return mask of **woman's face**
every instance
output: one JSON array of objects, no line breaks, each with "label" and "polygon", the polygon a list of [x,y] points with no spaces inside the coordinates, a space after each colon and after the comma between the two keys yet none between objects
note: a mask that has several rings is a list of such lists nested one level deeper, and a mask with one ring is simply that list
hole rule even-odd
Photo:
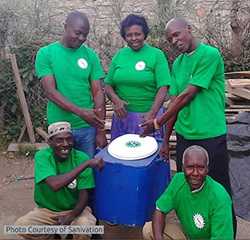
[{"label": "woman's face", "polygon": [[141,26],[137,25],[132,25],[132,26],[125,29],[125,40],[130,48],[131,48],[135,51],[137,51],[141,48],[143,47],[144,43],[145,36]]}]

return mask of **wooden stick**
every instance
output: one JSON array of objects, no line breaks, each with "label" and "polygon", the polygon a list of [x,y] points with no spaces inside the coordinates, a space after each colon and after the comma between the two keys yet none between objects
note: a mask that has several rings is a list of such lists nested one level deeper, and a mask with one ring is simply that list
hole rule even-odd
[{"label": "wooden stick", "polygon": [[35,127],[35,131],[42,137],[47,141],[48,140],[48,136],[47,132],[44,131],[41,127],[37,127],[36,129]]},{"label": "wooden stick", "polygon": [[13,72],[14,72],[14,77],[16,84],[17,89],[17,93],[20,103],[21,107],[24,117],[25,122],[27,129],[28,135],[31,143],[35,143],[35,137],[33,127],[31,120],[30,114],[28,108],[23,89],[23,86],[21,80],[15,54],[9,54]]},{"label": "wooden stick", "polygon": [[228,78],[250,78],[250,71],[241,71],[239,72],[229,72],[225,73],[225,77]]},{"label": "wooden stick", "polygon": [[250,86],[250,79],[228,79],[227,81],[231,88],[245,87]]},{"label": "wooden stick", "polygon": [[33,143],[35,144],[29,143],[10,143],[7,150],[9,152],[16,152],[22,150],[28,150],[26,151],[34,150],[38,150],[43,148],[47,148],[48,146],[48,144],[46,143]]},{"label": "wooden stick", "polygon": [[21,132],[18,138],[17,142],[20,143],[24,135],[26,129],[26,125],[23,125],[22,130],[21,128]]},{"label": "wooden stick", "polygon": [[230,90],[231,94],[233,94],[246,99],[250,100],[250,90],[245,88],[233,88]]}]

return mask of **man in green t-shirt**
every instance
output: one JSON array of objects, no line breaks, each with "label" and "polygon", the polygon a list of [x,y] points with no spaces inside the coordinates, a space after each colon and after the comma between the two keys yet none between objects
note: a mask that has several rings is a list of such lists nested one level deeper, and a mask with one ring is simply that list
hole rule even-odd
[{"label": "man in green t-shirt", "polygon": [[[156,202],[156,209],[153,217],[153,221],[145,224],[143,230],[144,239],[153,239],[157,240],[170,239],[172,240],[177,239],[202,239],[233,240],[232,205],[231,198],[222,185],[212,179],[211,177],[207,176],[208,170],[209,159],[207,151],[203,148],[197,145],[193,145],[185,150],[183,156],[183,169],[184,173],[176,173],[165,191]],[[171,224],[166,222],[166,216],[171,210],[175,210],[177,216],[181,224],[175,223]]]},{"label": "man in green t-shirt", "polygon": [[[35,183],[34,197],[37,207],[26,215],[18,219],[15,225],[23,226],[36,225],[96,225],[96,219],[92,214],[91,209],[87,206],[88,202],[88,190],[95,187],[92,168],[96,168],[101,169],[104,164],[103,160],[99,158],[90,159],[85,153],[73,149],[73,137],[70,124],[67,122],[58,122],[49,125],[48,130],[49,138],[48,142],[51,147],[38,151],[35,155],[35,163],[34,167]],[[19,234],[28,239],[43,239],[50,238],[52,235]],[[80,239],[89,239],[90,236],[82,235]]]},{"label": "man in green t-shirt", "polygon": [[77,11],[73,11],[67,17],[64,26],[64,32],[61,40],[52,43],[39,49],[36,58],[35,67],[37,76],[41,79],[42,86],[48,99],[47,112],[47,116],[48,124],[60,121],[66,121],[71,123],[74,140],[74,147],[86,153],[91,157],[94,157],[96,145],[103,148],[107,143],[104,130],[105,104],[103,91],[100,79],[104,77],[103,70],[98,55],[90,48],[83,44],[87,38],[90,29],[88,19],[86,15]]},{"label": "man in green t-shirt", "polygon": [[167,112],[158,118],[149,121],[143,124],[145,134],[152,131],[167,122],[167,131],[161,153],[164,157],[168,159],[168,152],[169,138],[172,132],[173,124],[177,135],[177,144],[176,148],[177,156],[177,170],[182,172],[182,156],[184,151],[187,147],[195,144],[203,146],[208,152],[210,158],[209,171],[209,175],[222,184],[229,193],[231,193],[230,181],[228,171],[229,160],[227,151],[226,136],[225,103],[225,92],[224,69],[223,60],[219,52],[216,48],[197,41],[192,34],[192,29],[189,23],[183,19],[179,18],[174,18],[167,23],[166,30],[166,36],[169,42],[182,53],[177,58],[173,64],[172,71],[172,80],[170,88],[170,94],[172,98]]}]

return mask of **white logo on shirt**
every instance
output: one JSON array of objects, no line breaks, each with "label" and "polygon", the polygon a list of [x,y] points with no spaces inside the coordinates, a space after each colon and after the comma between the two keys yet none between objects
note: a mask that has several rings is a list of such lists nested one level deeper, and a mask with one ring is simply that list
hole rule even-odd
[{"label": "white logo on shirt", "polygon": [[145,69],[146,65],[144,61],[140,61],[136,63],[135,68],[137,71],[141,71]]},{"label": "white logo on shirt", "polygon": [[75,178],[70,184],[69,183],[67,187],[71,189],[72,189],[76,188],[77,184],[77,182]]},{"label": "white logo on shirt", "polygon": [[196,227],[200,229],[204,228],[205,222],[204,221],[204,217],[203,219],[202,215],[197,213],[198,214],[194,214],[193,219],[194,222]]},{"label": "white logo on shirt", "polygon": [[84,58],[80,58],[79,60],[78,58],[78,66],[83,69],[86,69],[88,67],[88,63]]}]

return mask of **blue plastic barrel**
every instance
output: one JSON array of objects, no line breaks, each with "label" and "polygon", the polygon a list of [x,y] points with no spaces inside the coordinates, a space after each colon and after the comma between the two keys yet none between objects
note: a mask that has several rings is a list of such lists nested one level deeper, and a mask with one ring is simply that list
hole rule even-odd
[{"label": "blue plastic barrel", "polygon": [[113,223],[134,226],[143,226],[146,221],[150,221],[152,218],[152,214],[155,209],[155,202],[157,199],[165,189],[170,181],[170,165],[159,158],[158,152],[151,156],[143,160],[125,161],[117,159],[109,155],[106,148],[98,152],[97,156],[102,156],[105,162],[105,168],[100,172],[95,170],[95,178],[96,186],[94,192],[93,210],[96,217],[100,220],[108,221]]}]

